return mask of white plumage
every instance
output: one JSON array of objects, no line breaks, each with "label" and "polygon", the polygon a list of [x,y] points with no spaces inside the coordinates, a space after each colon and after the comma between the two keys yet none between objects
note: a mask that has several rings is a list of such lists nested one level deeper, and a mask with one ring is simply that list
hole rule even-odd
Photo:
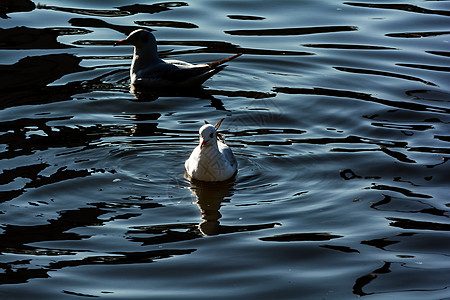
[{"label": "white plumage", "polygon": [[230,148],[223,142],[222,138],[218,138],[217,130],[222,122],[225,118],[223,118],[214,126],[208,123],[202,126],[199,131],[199,145],[194,149],[189,158],[185,163],[186,172],[189,177],[196,180],[214,182],[227,180],[233,177],[237,172],[238,164]]}]

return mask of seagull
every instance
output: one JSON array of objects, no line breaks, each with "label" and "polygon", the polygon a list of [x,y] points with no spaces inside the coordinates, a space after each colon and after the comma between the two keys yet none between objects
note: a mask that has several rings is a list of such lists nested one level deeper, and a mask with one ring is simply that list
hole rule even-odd
[{"label": "seagull", "polygon": [[223,64],[241,55],[240,53],[218,61],[204,64],[193,64],[177,60],[163,60],[158,57],[157,50],[157,43],[155,37],[149,30],[139,29],[130,33],[127,38],[116,42],[114,45],[134,45],[134,54],[130,70],[131,84],[147,87],[153,87],[162,89],[167,88],[192,88],[201,86],[205,81],[215,74],[221,71],[225,67]]},{"label": "seagull", "polygon": [[217,130],[225,118],[221,118],[214,126],[205,121],[205,124],[199,130],[199,145],[194,149],[189,158],[185,163],[185,167],[187,172],[188,177],[196,180],[212,182],[225,181],[233,177],[237,172],[238,164],[231,150],[224,142],[222,137],[218,135]]}]

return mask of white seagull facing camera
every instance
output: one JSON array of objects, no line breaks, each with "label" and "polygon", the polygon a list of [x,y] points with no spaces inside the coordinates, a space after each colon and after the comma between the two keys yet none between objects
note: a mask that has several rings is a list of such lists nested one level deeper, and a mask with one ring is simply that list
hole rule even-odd
[{"label": "white seagull facing camera", "polygon": [[193,64],[176,60],[163,60],[158,57],[156,39],[152,33],[143,29],[139,29],[130,33],[127,38],[116,42],[114,45],[134,45],[134,54],[130,70],[131,84],[145,87],[166,88],[193,88],[201,86],[205,81],[225,67],[223,64],[241,55],[241,53],[232,56],[215,62],[203,64]]},{"label": "white seagull facing camera", "polygon": [[237,173],[238,165],[232,151],[224,142],[222,137],[218,136],[217,130],[225,118],[221,118],[214,126],[205,121],[206,124],[201,127],[199,131],[199,145],[194,149],[189,158],[185,163],[187,174],[190,178],[202,181],[214,182],[221,181],[225,181],[233,177]]}]

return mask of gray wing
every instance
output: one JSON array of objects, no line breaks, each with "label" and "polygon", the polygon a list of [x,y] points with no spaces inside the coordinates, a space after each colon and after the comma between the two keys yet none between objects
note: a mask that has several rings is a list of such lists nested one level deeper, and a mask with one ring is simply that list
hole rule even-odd
[{"label": "gray wing", "polygon": [[237,165],[237,162],[232,151],[226,144],[219,142],[218,142],[220,146],[219,146],[222,153],[228,161],[229,161],[231,166],[233,166],[233,167]]}]

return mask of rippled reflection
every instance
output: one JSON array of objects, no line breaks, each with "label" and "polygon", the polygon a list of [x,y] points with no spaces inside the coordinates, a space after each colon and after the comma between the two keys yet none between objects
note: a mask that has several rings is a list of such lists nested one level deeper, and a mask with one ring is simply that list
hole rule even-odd
[{"label": "rippled reflection", "polygon": [[195,184],[191,184],[190,190],[197,199],[197,204],[202,214],[203,222],[198,225],[200,232],[205,235],[215,235],[222,232],[222,227],[220,224],[219,220],[222,216],[219,211],[222,204],[222,202],[229,202],[233,194],[233,189],[234,183],[233,181],[222,183],[209,183],[195,182]]},{"label": "rippled reflection", "polygon": [[196,205],[197,204],[202,214],[202,221],[198,226],[198,228],[203,235],[213,235],[229,233],[251,231],[271,228],[281,224],[275,223],[267,224],[251,225],[235,226],[221,225],[219,220],[222,216],[219,211],[222,206],[222,203],[230,202],[233,195],[234,187],[234,179],[231,180],[223,182],[213,183],[197,181],[192,181],[190,189],[192,193],[197,199]]}]

